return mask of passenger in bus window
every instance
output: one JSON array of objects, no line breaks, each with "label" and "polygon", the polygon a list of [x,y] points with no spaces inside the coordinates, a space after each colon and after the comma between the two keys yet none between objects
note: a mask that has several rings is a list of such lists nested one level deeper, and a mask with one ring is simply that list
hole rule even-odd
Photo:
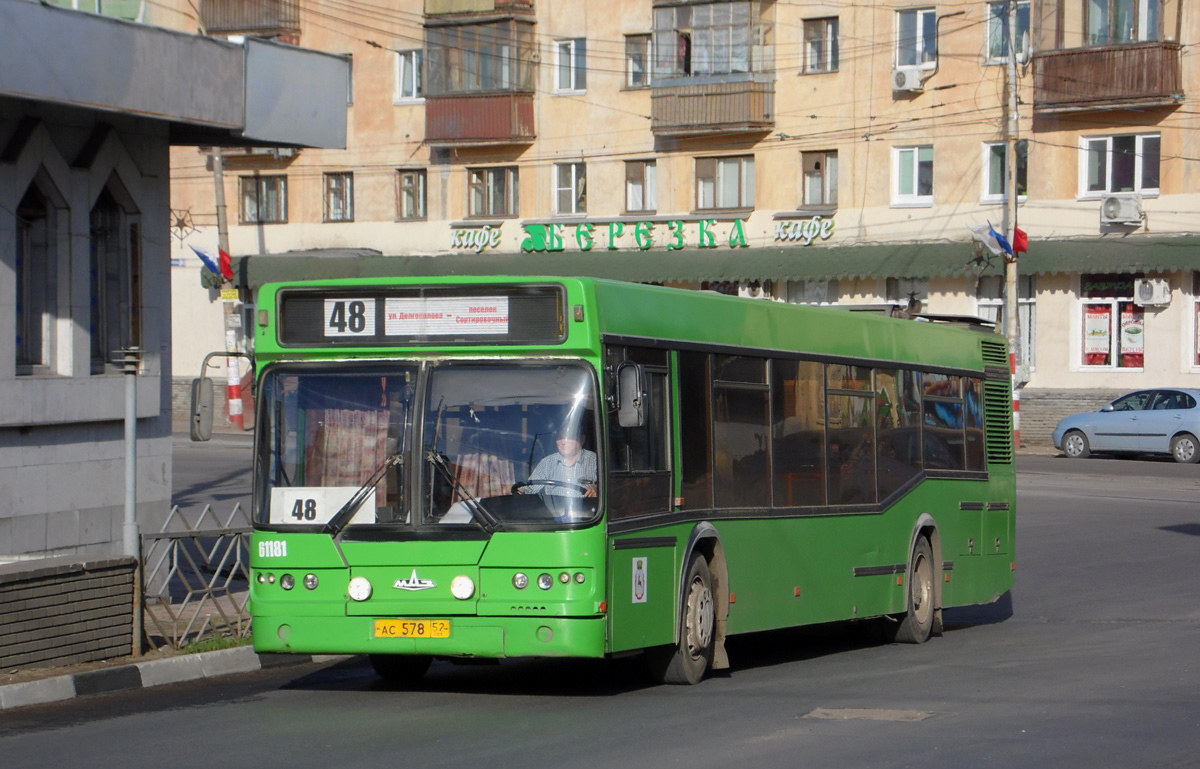
[{"label": "passenger in bus window", "polygon": [[[592,451],[583,448],[577,425],[565,424],[556,433],[556,452],[545,457],[536,465],[530,475],[529,484],[517,487],[518,493],[543,493],[553,496],[574,496],[595,497],[597,493],[596,483],[598,475],[597,455]],[[538,484],[537,481],[550,481],[546,484]]]}]

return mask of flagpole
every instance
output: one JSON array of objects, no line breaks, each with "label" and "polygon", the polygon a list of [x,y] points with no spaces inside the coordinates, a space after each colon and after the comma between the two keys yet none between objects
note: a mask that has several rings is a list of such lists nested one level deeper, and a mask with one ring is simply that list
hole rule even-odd
[{"label": "flagpole", "polygon": [[[1017,143],[1018,125],[1018,90],[1017,73],[1018,17],[1016,0],[1011,0],[1007,3],[1008,23],[1008,86],[1007,179],[1008,226],[1005,231],[1013,233],[1012,240],[1016,240],[1018,205]],[[1021,350],[1018,317],[1018,256],[1015,252],[1005,256],[1005,334],[1009,342],[1014,389],[1014,401],[1021,383],[1017,378],[1018,363],[1021,359]],[[1015,440],[1019,448],[1019,415],[1014,413]]]}]

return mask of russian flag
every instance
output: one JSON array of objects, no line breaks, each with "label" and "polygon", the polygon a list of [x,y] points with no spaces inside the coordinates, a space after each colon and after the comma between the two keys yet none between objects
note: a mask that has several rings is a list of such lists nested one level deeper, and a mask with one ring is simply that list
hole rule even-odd
[{"label": "russian flag", "polygon": [[226,251],[218,249],[218,255],[215,259],[212,252],[203,246],[199,247],[189,244],[190,247],[212,273],[226,280],[232,280],[233,276],[231,257]]}]

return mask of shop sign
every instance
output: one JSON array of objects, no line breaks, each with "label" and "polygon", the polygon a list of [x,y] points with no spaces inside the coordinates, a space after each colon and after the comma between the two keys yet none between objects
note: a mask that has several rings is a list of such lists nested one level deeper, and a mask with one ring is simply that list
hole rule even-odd
[{"label": "shop sign", "polygon": [[811,245],[816,239],[827,240],[832,236],[834,229],[834,220],[830,218],[824,218],[818,215],[806,220],[781,221],[776,223],[775,232],[775,241],[797,242],[805,246]]},{"label": "shop sign", "polygon": [[647,251],[659,244],[658,237],[663,237],[662,244],[668,251],[684,249],[689,243],[700,249],[716,249],[720,243],[727,243],[730,248],[748,248],[744,220],[734,219],[727,232],[718,233],[716,220],[711,219],[690,223],[677,220],[658,224],[646,221],[636,222],[629,226],[622,222],[611,222],[601,227],[598,236],[596,224],[586,222],[575,225],[568,234],[564,224],[532,224],[523,226],[526,236],[520,245],[523,252],[560,252],[566,250],[568,240],[573,240],[576,248],[586,253],[596,248],[597,237],[606,237],[606,250],[618,250],[622,248],[620,240],[630,234],[638,250]]},{"label": "shop sign", "polygon": [[472,249],[475,253],[479,253],[488,248],[495,249],[501,244],[502,231],[500,227],[494,228],[490,225],[485,225],[479,228],[457,228],[452,230],[453,234],[451,248],[458,249]]}]

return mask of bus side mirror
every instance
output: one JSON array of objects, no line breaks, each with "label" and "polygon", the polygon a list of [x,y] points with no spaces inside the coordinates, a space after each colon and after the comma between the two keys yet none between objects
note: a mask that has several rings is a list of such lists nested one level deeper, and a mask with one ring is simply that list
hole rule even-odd
[{"label": "bus side mirror", "polygon": [[626,360],[617,367],[618,423],[620,427],[639,427],[645,425],[644,390],[644,374],[641,365]]},{"label": "bus side mirror", "polygon": [[192,379],[191,392],[191,416],[190,437],[193,442],[208,441],[212,437],[214,387],[212,378],[202,377]]}]

